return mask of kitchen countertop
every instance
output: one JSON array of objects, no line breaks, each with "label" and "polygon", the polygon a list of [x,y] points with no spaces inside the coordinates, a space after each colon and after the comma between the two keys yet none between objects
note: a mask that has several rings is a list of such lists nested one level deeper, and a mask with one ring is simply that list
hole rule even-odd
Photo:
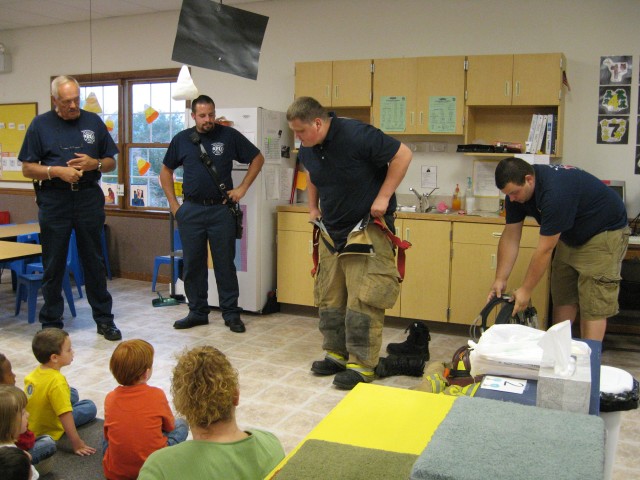
[{"label": "kitchen countertop", "polygon": [[[505,221],[504,217],[500,217],[497,213],[481,212],[477,214],[465,215],[450,213],[451,214],[407,212],[402,212],[398,211],[395,218],[404,219],[411,219],[428,220],[471,223],[494,224],[500,224],[504,225]],[[277,212],[308,213],[309,210],[307,204],[294,204],[292,205],[281,205],[277,207]],[[528,217],[525,221],[525,225],[530,226],[538,226],[537,222],[532,217]]]}]

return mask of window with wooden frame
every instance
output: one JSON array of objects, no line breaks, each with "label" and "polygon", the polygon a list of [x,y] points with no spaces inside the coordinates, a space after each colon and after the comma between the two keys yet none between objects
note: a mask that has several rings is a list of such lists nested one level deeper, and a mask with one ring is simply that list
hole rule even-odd
[{"label": "window with wooden frame", "polygon": [[[108,208],[132,213],[168,209],[168,203],[159,181],[163,158],[173,136],[187,126],[187,102],[183,100],[176,101],[171,98],[180,69],[164,69],[140,71],[104,73],[85,75],[73,75],[79,82],[81,89],[80,96],[82,109],[95,112],[102,118],[119,150],[116,160],[117,170],[103,174],[101,182]],[[176,182],[182,181],[181,170],[177,170]]]}]

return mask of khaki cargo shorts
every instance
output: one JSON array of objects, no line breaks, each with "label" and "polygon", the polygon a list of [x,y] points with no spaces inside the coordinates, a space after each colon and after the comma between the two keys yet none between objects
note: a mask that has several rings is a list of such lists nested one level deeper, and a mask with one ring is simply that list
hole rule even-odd
[{"label": "khaki cargo shorts", "polygon": [[628,227],[619,230],[602,232],[591,239],[585,244],[578,247],[571,247],[560,241],[557,246],[552,264],[551,279],[551,292],[553,304],[557,306],[574,304],[578,304],[580,309],[580,318],[586,320],[594,320],[611,317],[618,313],[618,296],[621,277],[621,263],[626,253],[630,231]]}]

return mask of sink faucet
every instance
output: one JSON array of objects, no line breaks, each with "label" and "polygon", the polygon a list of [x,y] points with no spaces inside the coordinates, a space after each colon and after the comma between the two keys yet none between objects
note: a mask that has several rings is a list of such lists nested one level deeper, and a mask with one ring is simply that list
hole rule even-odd
[{"label": "sink faucet", "polygon": [[433,188],[429,193],[425,193],[421,194],[416,191],[412,186],[408,189],[415,194],[419,201],[419,212],[424,213],[428,212],[432,208],[429,204],[429,198],[434,191],[438,189],[438,187]]}]

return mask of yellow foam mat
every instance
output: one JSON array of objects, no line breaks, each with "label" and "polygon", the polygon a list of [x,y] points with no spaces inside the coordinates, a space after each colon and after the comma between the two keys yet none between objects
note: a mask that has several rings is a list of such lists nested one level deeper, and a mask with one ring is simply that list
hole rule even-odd
[{"label": "yellow foam mat", "polygon": [[419,455],[429,442],[435,431],[452,407],[456,397],[371,384],[360,383],[350,392],[345,397],[274,470],[275,472],[291,458],[306,440],[313,439],[393,452]]}]

